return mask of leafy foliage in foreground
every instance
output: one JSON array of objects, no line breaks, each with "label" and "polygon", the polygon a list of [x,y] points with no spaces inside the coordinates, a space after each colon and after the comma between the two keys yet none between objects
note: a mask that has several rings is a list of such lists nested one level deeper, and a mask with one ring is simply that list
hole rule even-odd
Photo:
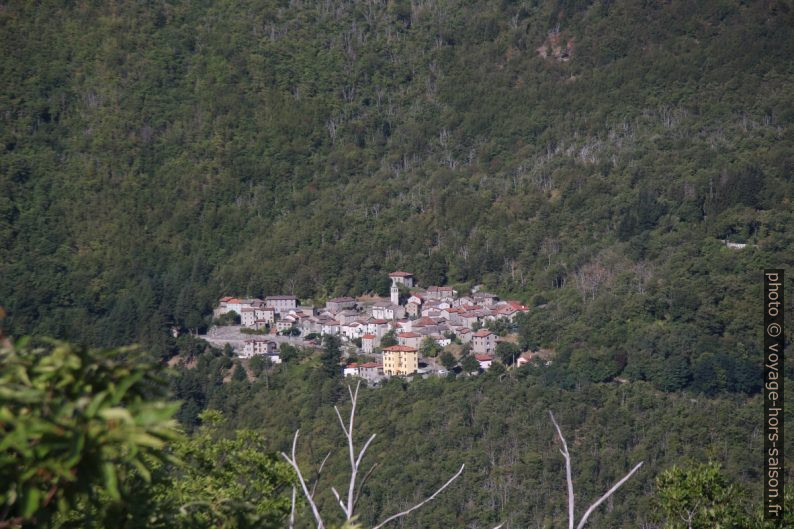
[{"label": "leafy foliage in foreground", "polygon": [[0,487],[0,510],[3,514],[2,521],[12,525],[33,524],[44,527],[54,513],[66,514],[81,505],[98,507],[105,499],[110,503],[122,501],[122,483],[131,480],[132,474],[150,482],[152,465],[166,462],[165,444],[177,436],[176,422],[171,418],[180,404],[162,400],[164,383],[155,365],[140,362],[135,350],[90,350],[55,341],[34,347],[24,340],[15,346],[5,346],[0,349]]},{"label": "leafy foliage in foreground", "polygon": [[191,436],[179,440],[172,446],[173,454],[185,464],[172,467],[168,478],[155,489],[155,494],[163,497],[164,502],[178,507],[178,514],[163,520],[164,526],[177,528],[262,529],[281,529],[291,506],[290,492],[294,474],[287,464],[264,449],[261,433],[250,430],[238,430],[230,436],[224,431],[223,415],[215,411],[205,411],[201,415],[202,426]]},{"label": "leafy foliage in foreground", "polygon": [[183,436],[172,417],[181,404],[167,399],[165,378],[160,367],[151,363],[135,349],[98,350],[75,347],[62,342],[48,341],[35,345],[23,339],[18,343],[0,345],[0,527],[111,528],[176,528],[273,529],[281,527],[290,507],[291,468],[263,449],[260,434],[249,431],[226,431],[218,412],[202,413],[203,426],[191,437]]}]

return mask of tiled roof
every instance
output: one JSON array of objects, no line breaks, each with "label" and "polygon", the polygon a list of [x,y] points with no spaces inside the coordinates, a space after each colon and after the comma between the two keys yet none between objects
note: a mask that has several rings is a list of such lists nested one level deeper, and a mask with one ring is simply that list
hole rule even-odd
[{"label": "tiled roof", "polygon": [[363,368],[381,368],[382,364],[381,363],[373,362],[370,362],[362,364],[358,367]]},{"label": "tiled roof", "polygon": [[386,347],[382,351],[389,352],[417,352],[417,349],[413,347],[398,345]]},{"label": "tiled roof", "polygon": [[491,330],[485,329],[481,329],[479,330],[473,334],[473,336],[478,337],[486,337],[492,334]]}]

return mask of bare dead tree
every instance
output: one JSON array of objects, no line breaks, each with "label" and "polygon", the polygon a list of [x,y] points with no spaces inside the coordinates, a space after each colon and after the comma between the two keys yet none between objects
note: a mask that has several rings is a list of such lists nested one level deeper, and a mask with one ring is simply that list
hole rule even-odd
[{"label": "bare dead tree", "polygon": [[[550,409],[549,412],[550,418],[556,429],[557,433],[562,445],[560,451],[564,458],[566,467],[566,476],[568,495],[568,525],[569,529],[574,529],[575,521],[575,502],[572,478],[571,458],[568,449],[566,441],[556,420]],[[589,506],[576,526],[576,529],[582,529],[585,525],[589,517],[599,505],[606,500],[620,487],[642,466],[644,462],[640,462],[601,497]]]},{"label": "bare dead tree", "polygon": [[288,529],[294,529],[295,515],[296,500],[296,496],[297,490],[293,485],[291,495],[291,505]]},{"label": "bare dead tree", "polygon": [[[374,464],[359,483],[358,479],[362,461],[366,452],[376,435],[372,434],[357,453],[354,440],[355,417],[360,380],[354,390],[348,385],[348,391],[351,398],[351,411],[346,425],[338,408],[334,407],[341,427],[347,440],[351,471],[345,502],[334,486],[330,488],[347,521],[352,521],[355,515],[355,508],[361,493],[364,484],[375,468]],[[298,481],[314,517],[317,529],[325,529],[324,522],[314,499],[315,490],[319,475],[328,457],[324,459],[318,471],[314,486],[310,489],[297,462],[296,449],[299,430],[296,430],[293,440],[291,455],[281,452],[282,457],[290,464],[297,474]],[[462,464],[458,471],[445,483],[432,494],[420,502],[405,510],[392,515],[373,527],[373,529],[380,529],[385,525],[418,509],[435,498],[460,476],[466,466]],[[290,522],[291,528],[294,517],[291,513]],[[500,525],[493,529],[499,529]]]}]

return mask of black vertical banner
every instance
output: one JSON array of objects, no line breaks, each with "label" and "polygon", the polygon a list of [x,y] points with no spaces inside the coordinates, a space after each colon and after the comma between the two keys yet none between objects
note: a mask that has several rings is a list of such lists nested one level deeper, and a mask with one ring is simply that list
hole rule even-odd
[{"label": "black vertical banner", "polygon": [[784,477],[784,429],[783,368],[785,335],[784,330],[784,271],[775,269],[764,270],[764,434],[764,519],[781,521],[783,517]]}]

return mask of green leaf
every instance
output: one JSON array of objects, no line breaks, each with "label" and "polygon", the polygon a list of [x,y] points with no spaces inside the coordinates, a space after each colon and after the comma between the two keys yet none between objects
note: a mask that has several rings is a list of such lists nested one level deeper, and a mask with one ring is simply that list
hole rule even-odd
[{"label": "green leaf", "polygon": [[103,472],[106,490],[112,499],[116,500],[120,500],[120,494],[118,486],[118,478],[116,469],[113,463],[107,462],[103,464]]}]

